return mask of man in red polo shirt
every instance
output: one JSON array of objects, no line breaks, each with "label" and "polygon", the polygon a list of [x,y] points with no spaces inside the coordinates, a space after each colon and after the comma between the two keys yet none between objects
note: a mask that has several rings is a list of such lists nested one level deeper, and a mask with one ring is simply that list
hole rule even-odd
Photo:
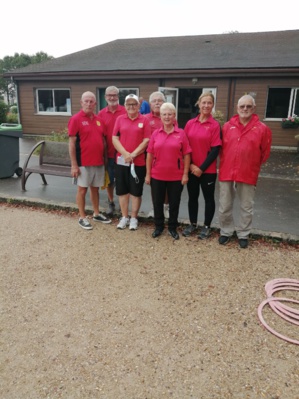
[{"label": "man in red polo shirt", "polygon": [[125,107],[119,104],[119,89],[114,86],[108,86],[105,91],[105,99],[107,103],[107,106],[99,111],[98,115],[105,125],[106,137],[107,145],[108,163],[107,167],[110,181],[110,183],[107,188],[107,192],[109,204],[108,214],[112,216],[115,211],[114,195],[115,175],[114,171],[115,167],[115,149],[112,143],[112,137],[114,125],[117,118],[119,116],[126,113]]},{"label": "man in red polo shirt", "polygon": [[[116,179],[116,193],[119,197],[119,202],[121,210],[122,216],[116,228],[123,229],[129,224],[131,230],[136,230],[138,226],[137,216],[140,208],[146,171],[145,160],[145,151],[151,135],[151,129],[147,118],[139,113],[139,100],[137,96],[133,94],[129,94],[125,99],[126,115],[122,115],[118,117],[115,123],[112,140],[115,148],[117,150],[115,175]],[[130,196],[132,201],[131,212],[131,219],[129,220],[128,212]]]},{"label": "man in red polo shirt", "polygon": [[93,220],[97,222],[108,223],[112,221],[99,212],[99,187],[103,185],[105,173],[106,143],[104,136],[104,125],[94,113],[96,102],[95,94],[89,91],[82,94],[80,103],[82,107],[81,111],[71,117],[68,123],[69,147],[69,151],[71,162],[71,171],[73,178],[77,179],[78,188],[76,198],[79,210],[79,224],[83,229],[90,230],[93,228],[86,216],[85,209],[85,200],[88,187],[90,188],[90,193],[93,210]]}]

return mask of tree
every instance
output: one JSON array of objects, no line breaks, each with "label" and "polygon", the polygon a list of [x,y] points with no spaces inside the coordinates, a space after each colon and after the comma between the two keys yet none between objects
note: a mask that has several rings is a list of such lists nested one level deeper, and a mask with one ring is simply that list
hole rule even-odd
[{"label": "tree", "polygon": [[31,64],[40,63],[55,58],[52,56],[50,56],[43,52],[39,52],[32,56],[22,53],[15,53],[14,56],[6,56],[2,59],[0,59],[0,97],[2,98],[6,97],[8,105],[12,105],[14,103],[15,95],[16,90],[14,82],[7,78],[3,78],[3,73],[20,68],[25,67]]}]

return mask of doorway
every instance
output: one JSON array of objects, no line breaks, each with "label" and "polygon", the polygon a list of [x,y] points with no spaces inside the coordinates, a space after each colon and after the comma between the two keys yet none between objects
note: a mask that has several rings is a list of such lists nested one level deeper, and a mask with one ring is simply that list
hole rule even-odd
[{"label": "doorway", "polygon": [[178,98],[178,124],[180,128],[184,128],[188,120],[195,118],[198,113],[198,108],[195,104],[202,93],[203,89],[202,88],[190,89],[186,89],[180,88]]}]

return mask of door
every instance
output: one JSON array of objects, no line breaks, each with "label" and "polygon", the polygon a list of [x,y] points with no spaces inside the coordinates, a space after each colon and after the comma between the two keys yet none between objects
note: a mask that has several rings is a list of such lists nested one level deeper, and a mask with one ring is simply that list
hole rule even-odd
[{"label": "door", "polygon": [[176,108],[177,111],[178,109],[178,89],[176,88],[162,87],[158,87],[158,91],[162,92],[164,95],[166,99],[166,102],[169,102],[173,104]]}]

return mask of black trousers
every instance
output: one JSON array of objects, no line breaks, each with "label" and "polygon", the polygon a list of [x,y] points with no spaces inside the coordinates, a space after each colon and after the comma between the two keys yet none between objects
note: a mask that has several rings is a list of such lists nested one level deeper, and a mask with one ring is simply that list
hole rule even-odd
[{"label": "black trousers", "polygon": [[181,195],[183,188],[181,181],[170,181],[158,180],[151,177],[151,186],[153,203],[154,213],[154,219],[156,228],[163,230],[164,226],[164,205],[165,195],[167,191],[169,202],[169,211],[168,230],[175,230],[178,225],[178,218]]},{"label": "black trousers", "polygon": [[197,224],[198,214],[198,200],[200,192],[200,187],[201,187],[205,202],[204,223],[205,226],[210,226],[215,213],[215,189],[217,174],[210,174],[212,173],[203,174],[199,177],[189,173],[189,179],[187,184],[188,196],[189,196],[188,203],[188,208],[190,223]]}]

